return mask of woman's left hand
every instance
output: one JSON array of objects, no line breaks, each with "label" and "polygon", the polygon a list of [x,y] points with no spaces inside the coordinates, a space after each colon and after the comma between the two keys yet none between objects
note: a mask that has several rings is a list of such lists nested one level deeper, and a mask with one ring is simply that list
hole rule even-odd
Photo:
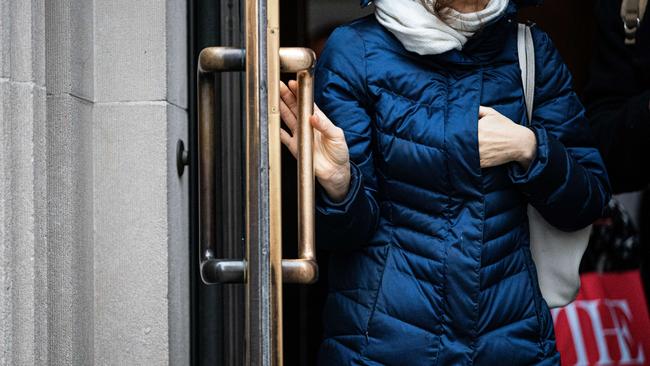
[{"label": "woman's left hand", "polygon": [[523,167],[527,169],[536,155],[537,145],[536,137],[533,131],[512,121],[495,110],[489,107],[479,106],[478,136],[480,160],[481,168],[493,167],[505,164],[514,161],[519,163]]}]

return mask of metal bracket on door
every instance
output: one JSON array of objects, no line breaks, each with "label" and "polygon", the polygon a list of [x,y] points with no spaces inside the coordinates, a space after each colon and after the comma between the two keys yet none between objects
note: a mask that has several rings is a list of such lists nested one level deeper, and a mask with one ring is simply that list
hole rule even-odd
[{"label": "metal bracket on door", "polygon": [[[245,67],[245,50],[226,47],[210,47],[202,50],[199,56],[198,67],[198,80],[199,202],[199,232],[201,271],[202,280],[207,284],[224,283],[246,283],[246,260],[216,259],[216,237],[217,213],[214,193],[215,173],[214,167],[217,156],[215,145],[215,81],[213,72],[242,71]],[[315,282],[318,277],[318,267],[315,256],[314,224],[315,210],[313,161],[313,130],[308,119],[313,113],[313,69],[316,57],[312,50],[304,48],[279,48],[280,68],[282,72],[296,72],[299,86],[298,101],[299,107],[298,152],[298,202],[299,206],[298,259],[282,259],[282,282],[308,284]]]}]

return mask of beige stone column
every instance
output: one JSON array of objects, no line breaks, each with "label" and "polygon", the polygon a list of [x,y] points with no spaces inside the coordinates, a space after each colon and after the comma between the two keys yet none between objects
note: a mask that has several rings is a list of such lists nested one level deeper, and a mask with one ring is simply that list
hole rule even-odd
[{"label": "beige stone column", "polygon": [[175,161],[177,139],[187,140],[186,3],[180,0],[155,1],[151,0],[27,0],[0,1],[0,365],[186,365],[189,361],[189,285],[187,176],[177,176]]}]

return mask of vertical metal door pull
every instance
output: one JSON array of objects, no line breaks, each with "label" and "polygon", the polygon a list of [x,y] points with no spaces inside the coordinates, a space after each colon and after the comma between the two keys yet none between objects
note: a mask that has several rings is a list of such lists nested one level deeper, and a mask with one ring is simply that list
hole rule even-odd
[{"label": "vertical metal door pull", "polygon": [[216,259],[216,253],[217,238],[216,233],[217,217],[216,202],[214,194],[215,180],[215,164],[217,156],[215,141],[215,79],[213,73],[228,71],[244,71],[245,53],[243,49],[224,47],[210,47],[202,50],[199,56],[198,63],[198,149],[199,157],[198,161],[199,179],[199,234],[200,256],[200,271],[202,280],[207,284],[224,283],[240,283],[245,282],[246,265],[244,260],[224,259]]},{"label": "vertical metal door pull", "polygon": [[[217,222],[214,192],[215,174],[214,167],[216,159],[214,118],[215,114],[215,82],[213,72],[244,71],[245,51],[241,49],[225,47],[210,47],[202,50],[199,56],[198,71],[199,197],[199,219],[200,267],[202,280],[207,284],[224,283],[242,283],[246,281],[246,260],[224,259],[216,259],[216,228]],[[315,55],[312,50],[305,48],[279,48],[280,68],[282,72],[295,73],[299,85],[298,100],[298,221],[298,259],[282,259],[282,276],[285,283],[312,284],[318,279],[318,268],[315,255],[315,210],[313,156],[313,130],[308,119],[313,113],[313,69],[315,62]]]},{"label": "vertical metal door pull", "polygon": [[291,73],[295,72],[298,85],[298,93],[297,97],[298,107],[298,127],[297,131],[298,139],[298,259],[282,259],[282,272],[283,282],[287,283],[310,284],[315,282],[318,278],[318,266],[316,261],[314,232],[315,228],[315,206],[313,156],[313,129],[309,121],[310,117],[314,112],[313,89],[313,70],[316,58],[314,52],[307,48],[280,48],[279,52],[281,72]]}]

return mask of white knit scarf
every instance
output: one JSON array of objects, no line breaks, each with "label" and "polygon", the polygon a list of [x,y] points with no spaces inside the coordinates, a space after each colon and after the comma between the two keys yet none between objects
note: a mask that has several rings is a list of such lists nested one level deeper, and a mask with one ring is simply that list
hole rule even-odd
[{"label": "white knit scarf", "polygon": [[428,0],[426,8],[419,0],[375,0],[375,16],[380,24],[394,34],[407,50],[423,55],[430,55],[439,54],[454,49],[460,50],[474,33],[500,16],[507,8],[509,0],[490,0],[486,8],[478,12],[468,13],[461,13],[453,9],[445,9],[444,21],[427,8],[435,6],[435,0]]}]

